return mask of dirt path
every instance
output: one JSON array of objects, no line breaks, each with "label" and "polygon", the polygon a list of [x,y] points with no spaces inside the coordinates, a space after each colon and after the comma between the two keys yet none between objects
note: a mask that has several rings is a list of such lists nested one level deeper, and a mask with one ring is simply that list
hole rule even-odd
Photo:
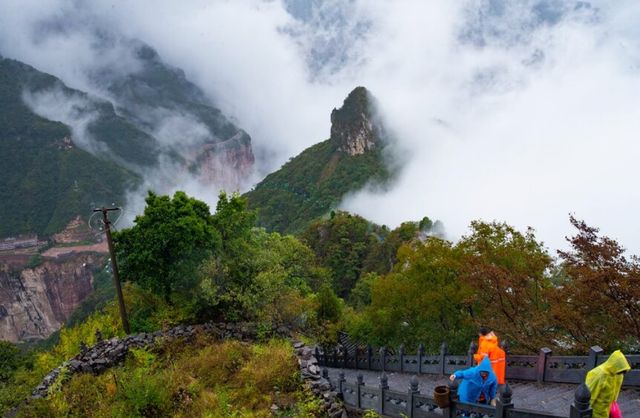
[{"label": "dirt path", "polygon": [[97,244],[65,247],[54,247],[49,249],[42,254],[45,257],[56,258],[62,255],[79,252],[87,252],[108,253],[108,247],[106,242],[102,242]]}]

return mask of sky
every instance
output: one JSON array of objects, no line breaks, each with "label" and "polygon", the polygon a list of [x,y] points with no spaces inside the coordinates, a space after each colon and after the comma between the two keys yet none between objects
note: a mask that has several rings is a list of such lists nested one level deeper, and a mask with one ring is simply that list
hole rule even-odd
[{"label": "sky", "polygon": [[107,51],[96,47],[96,38],[110,33],[117,39],[139,39],[155,48],[165,61],[180,69],[241,127],[251,135],[257,160],[255,176],[245,189],[307,147],[329,137],[330,113],[358,85],[366,86],[379,101],[385,122],[397,141],[393,152],[401,157],[403,173],[388,192],[365,190],[348,196],[340,206],[389,227],[425,216],[442,221],[452,241],[467,233],[470,220],[504,221],[522,230],[531,225],[550,250],[566,247],[565,237],[574,233],[569,222],[570,213],[596,227],[636,254],[640,254],[640,226],[635,217],[640,211],[640,192],[636,183],[640,176],[640,100],[640,5],[635,1],[510,0],[386,0],[194,0],[177,2],[168,0],[111,1],[40,0],[4,0],[0,5],[0,54],[20,60],[59,77],[70,87],[91,91],[90,73],[99,66],[123,72],[137,71],[126,43],[115,42]]}]

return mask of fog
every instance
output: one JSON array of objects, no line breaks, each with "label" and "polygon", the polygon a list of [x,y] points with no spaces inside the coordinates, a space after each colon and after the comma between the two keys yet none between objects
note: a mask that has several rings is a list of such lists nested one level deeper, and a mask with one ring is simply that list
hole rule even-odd
[{"label": "fog", "polygon": [[[572,234],[568,220],[569,212],[597,227],[635,253],[640,253],[640,227],[634,216],[640,209],[640,193],[635,184],[640,172],[639,112],[640,6],[631,1],[478,0],[429,2],[418,0],[311,0],[263,1],[254,0],[120,1],[8,0],[0,4],[0,54],[20,60],[60,77],[69,86],[96,93],[91,77],[98,68],[112,67],[115,72],[135,72],[136,63],[125,40],[138,39],[154,47],[166,62],[185,71],[187,78],[202,88],[218,107],[251,135],[257,160],[255,181],[307,147],[328,137],[330,110],[338,106],[353,87],[363,84],[377,97],[390,130],[394,132],[404,167],[396,185],[384,193],[366,190],[347,197],[341,206],[389,227],[425,216],[443,221],[449,238],[456,239],[466,232],[471,219],[504,221],[521,229],[531,225],[551,249],[565,247],[564,236]],[[187,118],[177,118],[177,131],[200,135],[202,131]],[[174,135],[172,124],[161,129],[166,138]],[[109,39],[108,48],[95,39]]]}]

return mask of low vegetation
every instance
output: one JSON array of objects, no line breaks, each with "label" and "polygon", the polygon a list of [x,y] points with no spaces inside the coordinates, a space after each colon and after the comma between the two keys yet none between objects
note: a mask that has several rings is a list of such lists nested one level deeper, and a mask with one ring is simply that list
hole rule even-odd
[{"label": "low vegetation", "polygon": [[114,368],[98,376],[83,374],[75,375],[64,385],[54,388],[47,399],[32,401],[20,410],[19,417],[65,417],[82,416],[105,417],[148,417],[155,416],[192,417],[262,417],[271,416],[271,406],[276,405],[280,416],[312,416],[319,411],[312,398],[303,391],[298,372],[298,365],[289,341],[272,340],[264,343],[251,344],[234,341],[216,341],[201,337],[188,344],[178,341],[157,346],[147,350],[133,350],[123,366]]}]

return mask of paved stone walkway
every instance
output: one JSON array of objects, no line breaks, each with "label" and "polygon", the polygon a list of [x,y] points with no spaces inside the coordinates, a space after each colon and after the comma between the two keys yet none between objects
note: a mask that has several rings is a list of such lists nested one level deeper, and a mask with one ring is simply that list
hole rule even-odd
[{"label": "paved stone walkway", "polygon": [[[574,393],[577,386],[572,384],[552,384],[546,383],[540,386],[532,382],[508,382],[513,392],[513,403],[517,407],[549,412],[556,415],[568,417],[571,405],[574,398]],[[374,371],[331,368],[327,368],[332,384],[336,384],[341,371],[345,372],[345,379],[349,382],[356,382],[358,373],[362,373],[366,386],[378,387],[380,372]],[[640,389],[623,389],[618,400],[624,418],[640,418]],[[435,386],[447,384],[448,380],[446,376],[430,375],[418,375],[420,393],[431,394]],[[412,374],[392,372],[387,372],[389,387],[394,390],[403,391],[408,390]]]}]

